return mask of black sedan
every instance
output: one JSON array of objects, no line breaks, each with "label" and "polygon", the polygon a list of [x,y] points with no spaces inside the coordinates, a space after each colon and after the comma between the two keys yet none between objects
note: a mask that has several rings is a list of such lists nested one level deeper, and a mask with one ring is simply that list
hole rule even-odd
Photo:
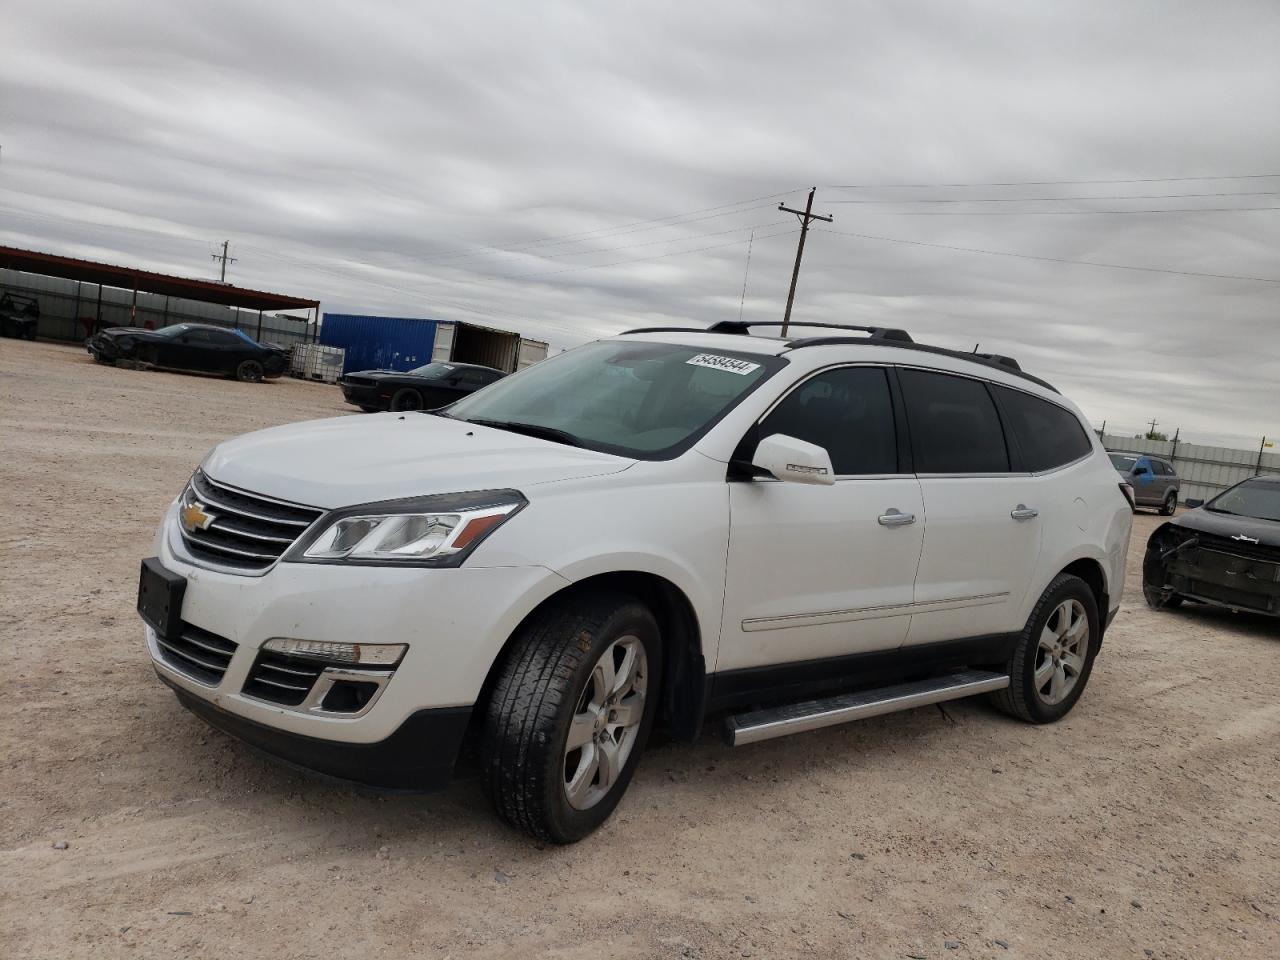
[{"label": "black sedan", "polygon": [[1144,595],[1149,605],[1157,609],[1175,607],[1186,601],[1214,604],[1237,610],[1280,616],[1280,475],[1247,479],[1207,502],[1187,500],[1194,509],[1159,527],[1148,541],[1143,570]]},{"label": "black sedan", "polygon": [[153,330],[136,327],[119,327],[103,329],[86,340],[86,349],[98,363],[113,364],[118,360],[130,360],[170,369],[220,374],[244,381],[254,382],[280,376],[287,367],[287,353],[281,348],[260,344],[240,330],[201,324],[181,323]]},{"label": "black sedan", "polygon": [[435,362],[407,371],[363,371],[345,375],[339,381],[345,400],[367,412],[384,410],[399,411],[429,410],[445,406],[505,376],[503,371],[480,365],[445,362]]}]

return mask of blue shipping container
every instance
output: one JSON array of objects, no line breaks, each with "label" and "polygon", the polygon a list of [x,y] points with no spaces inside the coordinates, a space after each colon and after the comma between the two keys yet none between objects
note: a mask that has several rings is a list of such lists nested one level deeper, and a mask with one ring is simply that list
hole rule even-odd
[{"label": "blue shipping container", "polygon": [[431,362],[437,324],[435,320],[423,319],[324,313],[319,338],[320,343],[345,349],[343,373],[376,369],[405,371]]}]

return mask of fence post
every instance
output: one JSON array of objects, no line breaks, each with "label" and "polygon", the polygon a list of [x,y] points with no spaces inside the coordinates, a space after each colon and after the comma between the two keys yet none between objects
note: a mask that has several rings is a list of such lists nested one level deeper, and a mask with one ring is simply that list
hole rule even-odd
[{"label": "fence post", "polygon": [[257,339],[260,343],[262,334],[263,311],[260,309],[258,313],[258,319],[256,335],[255,339]]},{"label": "fence post", "polygon": [[1259,449],[1255,469],[1255,476],[1261,475],[1261,466],[1263,454],[1267,443],[1267,439],[1265,435],[1262,438]]},{"label": "fence post", "polygon": [[1177,448],[1179,440],[1180,431],[1180,427],[1175,429],[1175,434],[1172,440],[1172,448],[1169,457],[1171,465],[1176,457]]}]

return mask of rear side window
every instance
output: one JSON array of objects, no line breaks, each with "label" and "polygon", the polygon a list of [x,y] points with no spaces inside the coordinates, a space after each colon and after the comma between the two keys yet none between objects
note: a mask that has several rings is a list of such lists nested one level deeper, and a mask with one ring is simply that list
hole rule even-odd
[{"label": "rear side window", "polygon": [[1005,473],[1010,471],[1010,461],[998,413],[986,386],[980,381],[951,375],[908,369],[899,372],[910,429],[916,473]]},{"label": "rear side window", "polygon": [[762,422],[759,435],[763,438],[776,434],[784,434],[823,447],[831,457],[833,469],[838,476],[892,474],[898,471],[895,424],[887,377],[883,369],[871,367],[851,367],[830,370],[812,377],[788,394]]},{"label": "rear side window", "polygon": [[[1022,455],[1025,468],[1031,472],[1051,470],[1082,458],[1091,452],[1092,446],[1079,420],[1069,411],[1053,403],[1020,391],[998,386],[993,386],[1009,419],[1009,425]],[[1161,466],[1158,461],[1152,461],[1159,471]]]}]

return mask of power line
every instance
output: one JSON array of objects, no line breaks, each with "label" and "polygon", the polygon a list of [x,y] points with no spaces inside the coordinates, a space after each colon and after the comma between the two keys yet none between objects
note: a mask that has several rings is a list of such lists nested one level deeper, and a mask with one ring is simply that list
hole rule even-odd
[{"label": "power line", "polygon": [[1192,177],[1165,177],[1130,179],[1098,180],[1059,180],[1037,181],[983,182],[935,183],[874,183],[831,185],[823,189],[913,188],[990,187],[1063,185],[1092,185],[1146,183],[1260,179],[1280,177],[1280,173],[1268,173],[1264,174],[1234,175],[1215,175]]},{"label": "power line", "polygon": [[1132,271],[1149,272],[1207,278],[1280,284],[1280,279],[1235,275],[1227,275],[1167,268],[1150,267],[1052,257],[986,249],[866,234],[823,228],[819,232],[836,234],[868,240],[936,248],[954,251],[1039,261]]},{"label": "power line", "polygon": [[1252,207],[1209,207],[1159,208],[1124,210],[1115,209],[1066,211],[1060,210],[1028,211],[971,211],[967,212],[949,211],[865,211],[863,215],[880,216],[939,216],[962,217],[1001,216],[1052,216],[1156,214],[1179,213],[1201,213],[1246,212],[1280,210],[1280,206],[1256,206]]},{"label": "power line", "polygon": [[936,198],[922,199],[918,198],[900,199],[840,199],[826,201],[831,204],[942,204],[965,203],[1001,203],[1118,200],[1138,200],[1200,197],[1224,197],[1273,196],[1280,195],[1280,191],[1252,191],[1250,192],[1224,192],[1196,193],[1059,197]]}]

